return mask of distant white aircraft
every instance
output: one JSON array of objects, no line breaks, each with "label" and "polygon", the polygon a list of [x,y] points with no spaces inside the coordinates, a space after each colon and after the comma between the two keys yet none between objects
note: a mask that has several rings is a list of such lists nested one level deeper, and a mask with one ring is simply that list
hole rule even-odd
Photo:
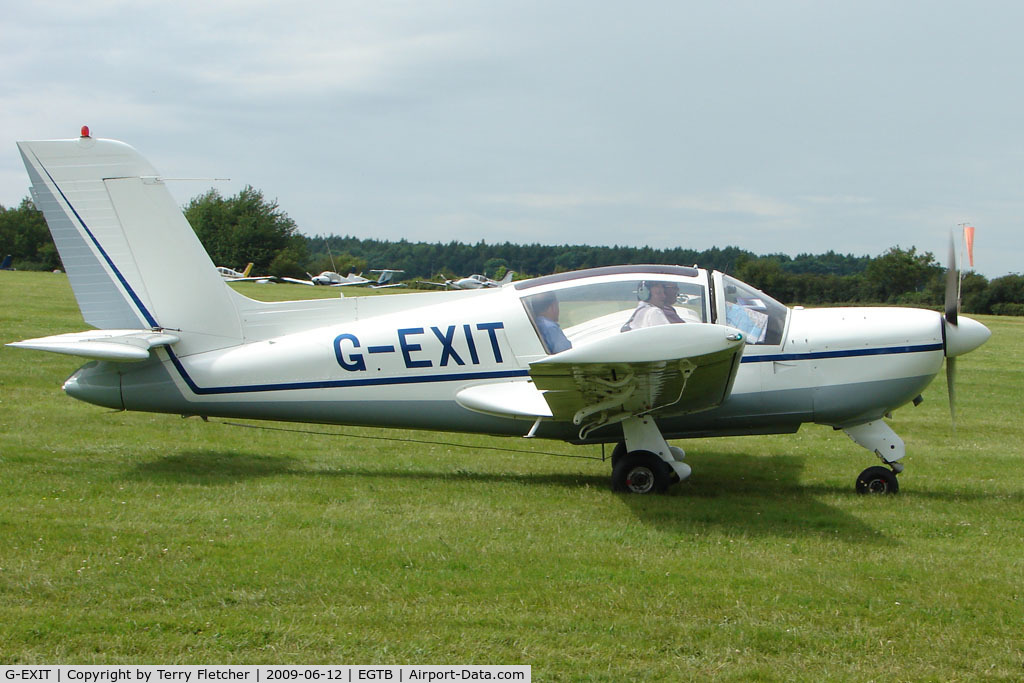
[{"label": "distant white aircraft", "polygon": [[345,284],[361,284],[361,282],[367,280],[360,275],[350,274],[343,276],[336,272],[332,271],[324,271],[317,275],[313,275],[307,272],[308,279],[306,280],[288,277],[281,277],[280,280],[292,283],[313,286],[341,286]]},{"label": "distant white aircraft", "polygon": [[271,276],[249,276],[254,264],[251,261],[242,272],[223,266],[216,266],[217,272],[227,281],[232,282],[251,281],[263,283],[272,282],[274,278]]},{"label": "distant white aircraft", "polygon": [[64,382],[64,391],[77,399],[116,409],[191,415],[376,426],[557,439],[577,444],[612,443],[612,488],[633,493],[659,492],[691,475],[683,450],[665,439],[794,433],[806,422],[838,428],[882,461],[856,477],[858,493],[896,493],[906,446],[884,419],[893,410],[918,399],[945,363],[951,400],[954,395],[955,359],[983,344],[991,334],[985,326],[959,313],[954,254],[947,277],[945,314],[911,307],[790,308],[729,275],[692,266],[625,265],[556,274],[475,291],[261,303],[225,285],[157,171],[129,145],[84,136],[78,139],[18,143],[32,183],[32,196],[48,222],[85,321],[96,329],[21,341],[9,345],[93,359]]},{"label": "distant white aircraft", "polygon": [[401,287],[408,286],[402,283],[393,283],[392,280],[395,274],[404,272],[403,270],[387,269],[370,270],[371,273],[381,273],[376,281],[364,277],[360,274],[349,274],[344,276],[332,271],[324,271],[315,276],[308,273],[309,280],[304,280],[286,277],[279,278],[288,282],[305,285],[343,287],[348,286],[368,286],[374,288]]},{"label": "distant white aircraft", "polygon": [[470,290],[498,287],[505,285],[511,282],[515,272],[509,270],[502,279],[497,281],[480,274],[473,274],[466,277],[455,279],[447,279],[443,282],[423,281],[418,281],[422,284],[441,287],[447,289]]}]

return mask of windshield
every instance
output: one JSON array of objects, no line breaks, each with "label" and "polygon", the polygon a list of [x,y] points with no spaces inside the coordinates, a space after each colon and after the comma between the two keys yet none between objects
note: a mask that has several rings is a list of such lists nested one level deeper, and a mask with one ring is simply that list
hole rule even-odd
[{"label": "windshield", "polygon": [[747,344],[781,345],[788,310],[784,305],[752,287],[727,275],[722,275],[726,313],[726,323],[746,333]]},{"label": "windshield", "polygon": [[523,297],[523,303],[548,353],[554,353],[636,327],[636,316],[645,310],[656,308],[651,304],[661,304],[661,323],[680,322],[700,323],[707,321],[706,306],[706,287],[696,278],[689,280],[662,276],[655,280],[625,280],[569,286]]}]

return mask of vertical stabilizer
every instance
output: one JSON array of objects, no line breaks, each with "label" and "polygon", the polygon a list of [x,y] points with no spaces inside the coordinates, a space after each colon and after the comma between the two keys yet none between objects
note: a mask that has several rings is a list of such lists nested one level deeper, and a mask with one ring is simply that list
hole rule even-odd
[{"label": "vertical stabilizer", "polygon": [[86,323],[102,329],[132,329],[161,328],[181,331],[181,342],[174,347],[179,356],[241,343],[241,323],[230,292],[155,169],[131,147],[116,141],[84,137],[77,139],[18,143],[32,183],[32,197],[46,218]]}]

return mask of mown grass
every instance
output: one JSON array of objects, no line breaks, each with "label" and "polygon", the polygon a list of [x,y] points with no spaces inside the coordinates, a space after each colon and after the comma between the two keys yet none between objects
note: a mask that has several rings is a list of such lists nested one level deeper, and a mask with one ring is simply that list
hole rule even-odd
[{"label": "mown grass", "polygon": [[[1024,465],[1021,461],[1024,319],[990,317],[991,341],[959,362],[958,434],[951,433],[943,380],[936,380],[919,408],[901,408],[891,422],[909,446],[899,497],[855,496],[852,480],[875,459],[839,432],[808,425],[796,435],[683,441],[695,474],[665,497],[634,497],[609,491],[607,463],[537,454],[541,451],[600,456],[600,449],[471,436],[352,428],[307,428],[346,435],[331,437],[292,431],[258,431],[172,416],[110,412],[66,398],[58,386],[81,361],[51,354],[0,348],[0,663],[526,663],[538,680],[1014,680],[1024,677],[1024,546]],[[85,328],[63,275],[1,273],[0,342]],[[248,285],[247,295],[289,297],[323,290]],[[485,449],[491,445],[528,451],[520,454]]]}]

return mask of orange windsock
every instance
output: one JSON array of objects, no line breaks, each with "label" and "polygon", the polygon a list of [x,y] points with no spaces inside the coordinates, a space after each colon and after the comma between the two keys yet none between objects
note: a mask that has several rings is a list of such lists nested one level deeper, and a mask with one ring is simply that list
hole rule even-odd
[{"label": "orange windsock", "polygon": [[974,267],[973,254],[973,246],[975,229],[974,227],[964,225],[964,238],[967,250],[970,267]]}]

